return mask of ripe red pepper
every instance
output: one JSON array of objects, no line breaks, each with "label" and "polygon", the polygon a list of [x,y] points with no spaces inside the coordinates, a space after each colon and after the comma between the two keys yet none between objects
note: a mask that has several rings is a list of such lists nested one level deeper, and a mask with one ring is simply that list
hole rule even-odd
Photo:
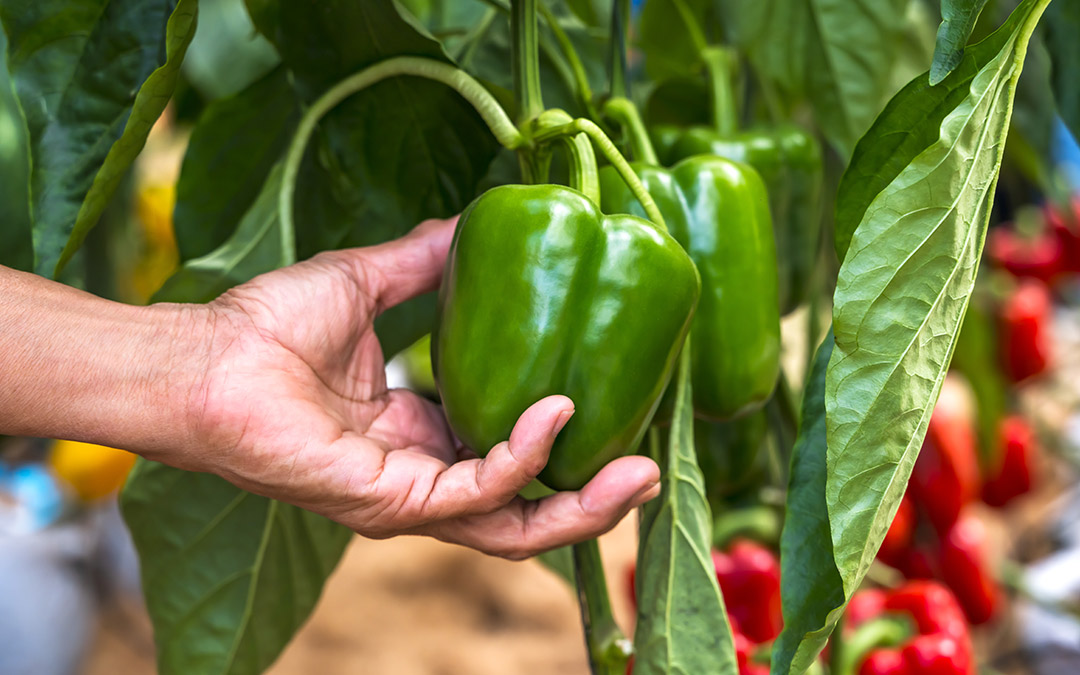
[{"label": "ripe red pepper", "polygon": [[1045,212],[1047,221],[1052,231],[1061,243],[1063,251],[1063,258],[1062,271],[1066,273],[1080,273],[1080,197],[1075,197],[1072,201],[1072,222],[1068,222],[1062,214],[1052,207],[1047,208]]},{"label": "ripe red pepper", "polygon": [[1045,283],[1032,279],[1023,279],[1006,301],[1001,311],[1001,343],[1004,372],[1015,383],[1045,372],[1051,360],[1053,311],[1051,294]]},{"label": "ripe red pepper", "polygon": [[713,551],[712,555],[719,583],[729,615],[738,625],[745,636],[755,643],[766,642],[775,638],[782,628],[782,618],[780,588],[780,567],[778,559],[772,551],[751,540],[736,539],[726,552]]},{"label": "ripe red pepper", "polygon": [[990,468],[982,488],[982,500],[990,506],[1000,507],[1031,490],[1034,482],[1034,469],[1040,453],[1037,437],[1030,425],[1021,417],[1013,415],[1006,418],[999,424],[999,455],[995,466]]},{"label": "ripe red pepper", "polygon": [[908,489],[913,500],[939,532],[945,531],[955,522],[964,506],[978,496],[980,484],[977,451],[977,437],[972,414],[964,390],[947,379],[933,413],[922,448],[913,470]]},{"label": "ripe red pepper", "polygon": [[[910,582],[886,595],[882,615],[891,613],[907,615],[914,621],[916,635],[903,644],[876,648],[866,654],[859,669],[859,675],[974,675],[974,666],[969,631],[963,612],[951,592],[939,583],[931,581]],[[851,600],[854,604],[864,590]],[[867,606],[877,605],[876,597]]]},{"label": "ripe red pepper", "polygon": [[997,584],[989,568],[987,557],[987,534],[984,524],[972,514],[966,513],[940,538],[940,562],[942,580],[949,586],[963,609],[968,621],[972,624],[977,625],[987,622],[995,615],[999,602],[999,592]]},{"label": "ripe red pepper", "polygon": [[878,558],[887,565],[897,567],[907,551],[911,548],[914,538],[917,514],[912,499],[905,494],[901,501],[897,511],[878,552]]},{"label": "ripe red pepper", "polygon": [[1065,271],[1066,252],[1064,240],[1054,230],[1044,230],[1034,237],[1026,237],[1007,227],[997,227],[989,233],[987,244],[987,251],[992,261],[1018,278],[1031,277],[1050,284]]}]

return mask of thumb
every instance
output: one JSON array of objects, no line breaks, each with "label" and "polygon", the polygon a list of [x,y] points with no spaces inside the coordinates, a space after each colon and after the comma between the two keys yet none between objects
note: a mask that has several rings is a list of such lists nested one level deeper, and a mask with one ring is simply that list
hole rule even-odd
[{"label": "thumb", "polygon": [[436,219],[424,221],[405,236],[379,245],[343,251],[345,255],[354,256],[361,267],[373,272],[368,277],[372,286],[367,290],[376,301],[379,312],[438,287],[458,219],[456,216],[445,220]]}]

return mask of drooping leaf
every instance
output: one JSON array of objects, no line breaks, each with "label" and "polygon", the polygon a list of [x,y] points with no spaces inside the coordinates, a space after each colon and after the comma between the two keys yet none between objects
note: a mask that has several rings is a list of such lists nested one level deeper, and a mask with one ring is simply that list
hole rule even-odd
[{"label": "drooping leaf", "polygon": [[929,83],[934,86],[940,82],[960,64],[963,54],[964,48],[987,0],[942,0],[941,5],[942,22],[939,27],[933,60],[929,75]]},{"label": "drooping leaf", "polygon": [[124,174],[142,148],[150,129],[170,99],[187,46],[195,31],[197,1],[95,0],[75,4],[61,0],[3,0],[0,4],[0,20],[8,37],[9,66],[27,125],[32,163],[31,193],[35,271],[49,277],[59,272],[93,227]]},{"label": "drooping leaf", "polygon": [[902,24],[906,0],[733,0],[723,5],[729,34],[747,52],[757,72],[790,98],[806,98],[812,103],[817,119],[829,141],[843,157],[847,157],[857,141],[871,124],[888,96],[889,76],[898,46],[898,31]]},{"label": "drooping leaf", "polygon": [[834,236],[838,259],[844,260],[853,233],[858,226],[872,201],[918,156],[938,140],[942,123],[969,95],[969,88],[976,75],[998,58],[1002,50],[1014,37],[1011,30],[1020,15],[1014,14],[1010,22],[978,44],[966,49],[962,61],[949,77],[936,86],[930,87],[928,78],[916,77],[890,101],[874,123],[874,128],[857,144],[850,163],[841,180],[837,198]]},{"label": "drooping leaf", "polygon": [[274,167],[254,202],[241,219],[235,231],[222,245],[204,256],[187,261],[163,286],[154,296],[153,302],[186,302],[203,303],[211,301],[225,291],[260,274],[295,262],[294,247],[284,239],[277,210],[282,171],[280,163]]},{"label": "drooping leaf", "polygon": [[738,671],[735,659],[733,639],[711,557],[711,518],[704,488],[704,478],[697,464],[693,435],[692,393],[689,372],[689,346],[683,348],[676,384],[676,402],[669,440],[658,458],[661,468],[661,495],[642,508],[637,566],[638,615],[634,637],[635,657],[634,672],[640,675],[667,674],[697,675],[707,673],[735,675]]},{"label": "drooping leaf", "polygon": [[284,70],[279,68],[235,96],[214,102],[205,109],[191,135],[178,181],[174,225],[181,261],[208,254],[221,244],[236,230],[242,216],[258,194],[275,162],[281,157],[299,118],[299,109],[295,95],[288,83]]},{"label": "drooping leaf", "polygon": [[772,660],[772,675],[785,675],[804,673],[824,646],[846,603],[842,580],[835,566],[826,500],[826,453],[825,373],[833,348],[833,338],[831,330],[817,351],[802,403],[801,425],[792,456],[784,527],[781,538],[781,592],[783,605],[784,627],[774,646]]},{"label": "drooping leaf", "polygon": [[1051,4],[1044,22],[1046,37],[1046,45],[1051,57],[1053,91],[1059,113],[1075,139],[1080,139],[1080,80],[1077,76],[1080,70],[1080,3],[1059,1]]},{"label": "drooping leaf", "polygon": [[[936,123],[932,116],[898,119],[896,111],[908,107],[913,89],[907,88],[898,95],[891,115],[883,115],[868,133],[866,143],[900,134],[938,137],[912,158],[870,202],[854,234],[838,278],[833,317],[835,346],[826,377],[828,468],[826,493],[836,566],[848,598],[854,592],[872,562],[907,483],[943,381],[974,284],[1010,118],[1015,89],[1031,34],[1049,0],[1025,0],[996,34],[968,52],[974,52],[988,43],[1002,46],[977,72],[959,67],[938,86],[964,92],[933,132],[922,127]],[[872,163],[858,168],[860,175],[873,172]],[[870,152],[855,161],[872,162]],[[910,103],[912,109],[925,110],[917,103]]]},{"label": "drooping leaf", "polygon": [[163,675],[205,673],[220,675],[254,675],[267,669],[314,608],[326,580],[339,561],[352,534],[351,530],[307,511],[245,492],[212,474],[188,472],[140,459],[126,484],[120,505],[140,556],[144,594],[153,621],[158,654],[158,671]]}]

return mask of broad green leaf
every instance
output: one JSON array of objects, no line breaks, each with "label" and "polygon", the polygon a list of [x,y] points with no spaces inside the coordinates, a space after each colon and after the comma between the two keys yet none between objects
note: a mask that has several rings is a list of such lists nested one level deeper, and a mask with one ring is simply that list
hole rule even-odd
[{"label": "broad green leaf", "polygon": [[[1032,31],[1049,0],[1025,0],[1001,30],[1007,35],[999,53],[974,74],[958,68],[938,86],[966,92],[939,124],[938,138],[913,158],[870,203],[853,236],[838,278],[833,315],[835,346],[826,377],[828,468],[826,493],[836,566],[848,598],[855,591],[873,560],[909,478],[948,367],[974,283],[1010,119],[1014,93]],[[923,126],[935,123],[931,118],[905,119],[901,125],[884,115],[867,134],[868,142],[897,134],[928,135]],[[896,107],[903,107],[910,91],[905,88]]]},{"label": "broad green leaf", "polygon": [[831,330],[816,353],[802,404],[801,425],[792,456],[784,527],[781,538],[781,590],[783,606],[784,627],[774,646],[772,657],[772,674],[777,675],[804,673],[824,646],[846,603],[842,580],[835,566],[826,499],[826,451],[825,373],[833,348],[833,338]]},{"label": "broad green leaf", "polygon": [[657,80],[686,76],[690,72],[700,69],[702,48],[711,42],[717,42],[716,36],[710,40],[710,28],[717,23],[712,13],[713,3],[708,0],[647,0],[641,10],[637,32],[637,43],[645,56],[645,69],[650,78]]},{"label": "broad green leaf", "polygon": [[299,118],[298,102],[283,69],[279,68],[235,96],[214,102],[204,110],[191,136],[178,181],[174,225],[181,261],[208,254],[227,239],[260,191],[272,167],[283,153]]},{"label": "broad green leaf", "polygon": [[183,63],[183,72],[187,80],[205,99],[214,100],[238,94],[269,73],[280,61],[275,49],[264,37],[256,32],[242,0],[200,0],[200,22]]},{"label": "broad green leaf", "polygon": [[121,499],[122,510],[140,556],[144,595],[153,621],[158,654],[158,671],[163,675],[205,673],[220,675],[256,675],[269,667],[298,628],[305,622],[321,594],[325,582],[339,561],[352,534],[351,530],[307,511],[246,492],[211,474],[188,472],[140,459],[128,480]]},{"label": "broad green leaf", "polygon": [[1060,0],[1051,4],[1047,11],[1047,17],[1044,23],[1046,38],[1046,44],[1052,60],[1052,76],[1053,92],[1056,99],[1058,111],[1074,138],[1080,139],[1080,52],[1080,4],[1074,0]]},{"label": "broad green leaf", "polygon": [[999,58],[1001,52],[1014,38],[1014,30],[1023,15],[1014,13],[1003,27],[978,44],[966,49],[962,60],[953,73],[938,85],[931,87],[927,77],[915,77],[887,104],[870,131],[861,139],[841,180],[836,204],[834,237],[838,259],[844,260],[853,233],[859,225],[873,200],[907,168],[914,159],[938,141],[942,122],[968,98],[971,82],[977,74]]},{"label": "broad green leaf", "polygon": [[31,192],[35,270],[46,277],[57,274],[73,254],[97,220],[172,94],[184,53],[195,31],[197,0],[162,1],[134,0],[88,0],[77,4],[60,0],[1,0],[0,20],[8,37],[9,66],[28,129],[32,165]]},{"label": "broad green leaf", "polygon": [[[638,615],[634,638],[635,674],[734,675],[739,671],[735,660],[733,638],[711,558],[711,518],[702,474],[697,464],[693,435],[692,393],[689,372],[689,346],[683,348],[676,384],[676,402],[669,440],[657,458],[661,467],[661,496],[642,506],[637,564]],[[650,436],[660,433],[654,429]]]},{"label": "broad green leaf", "polygon": [[906,0],[733,0],[724,4],[729,31],[738,46],[746,50],[757,72],[776,86],[790,98],[806,98],[812,103],[817,119],[829,141],[843,157],[849,156],[855,143],[871,124],[888,95],[889,76],[899,44],[898,33],[903,21]]},{"label": "broad green leaf", "polygon": [[211,301],[225,291],[260,274],[295,262],[295,254],[291,242],[285,240],[280,225],[277,208],[282,169],[279,163],[272,170],[260,193],[233,233],[221,246],[204,256],[187,261],[163,286],[154,296],[153,302],[188,302],[203,303]]},{"label": "broad green leaf", "polygon": [[0,264],[24,271],[32,270],[33,264],[33,254],[28,199],[28,176],[29,170],[23,121],[7,74],[6,61],[6,38],[0,30],[0,178]]},{"label": "broad green leaf", "polygon": [[929,74],[929,83],[934,86],[940,82],[960,64],[963,54],[964,48],[983,8],[988,0],[942,0],[941,5],[942,22],[939,26],[933,61]]}]

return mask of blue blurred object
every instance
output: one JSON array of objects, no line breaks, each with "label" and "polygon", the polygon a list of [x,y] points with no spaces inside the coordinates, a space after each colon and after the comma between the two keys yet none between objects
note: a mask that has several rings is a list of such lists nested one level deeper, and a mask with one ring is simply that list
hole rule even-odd
[{"label": "blue blurred object", "polygon": [[1073,192],[1080,192],[1080,147],[1062,120],[1057,118],[1054,130],[1053,157],[1054,163],[1062,168],[1071,187]]},{"label": "blue blurred object", "polygon": [[0,462],[0,491],[5,497],[0,503],[0,534],[17,535],[41,530],[56,522],[64,511],[64,501],[63,494],[54,476],[41,465],[27,464],[12,468]]}]

